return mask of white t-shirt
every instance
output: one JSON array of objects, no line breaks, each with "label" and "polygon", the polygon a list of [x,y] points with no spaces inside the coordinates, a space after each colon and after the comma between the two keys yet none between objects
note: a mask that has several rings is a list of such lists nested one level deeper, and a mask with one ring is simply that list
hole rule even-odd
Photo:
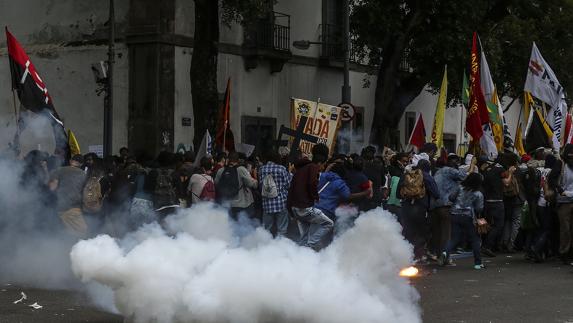
[{"label": "white t-shirt", "polygon": [[191,176],[187,190],[192,193],[191,194],[192,198],[192,203],[197,203],[200,201],[199,197],[205,185],[208,181],[213,181],[213,179],[210,175],[202,174],[195,174]]},{"label": "white t-shirt", "polygon": [[537,205],[541,207],[543,207],[547,206],[547,202],[545,198],[543,186],[543,183],[548,180],[547,177],[551,171],[551,169],[549,168],[540,167],[536,169],[539,170],[541,174],[541,187],[540,194]]}]

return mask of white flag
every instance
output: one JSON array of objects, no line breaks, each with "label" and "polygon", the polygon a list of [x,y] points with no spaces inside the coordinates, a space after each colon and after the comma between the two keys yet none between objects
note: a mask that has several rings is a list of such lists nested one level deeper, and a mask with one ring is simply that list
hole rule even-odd
[{"label": "white flag", "polygon": [[[565,120],[567,112],[567,104],[565,100],[565,96],[562,94],[562,98],[558,107],[559,108],[552,108],[548,112],[546,118],[547,122],[552,129],[557,142],[561,140]],[[558,150],[561,147],[553,147]]]},{"label": "white flag", "polygon": [[541,55],[535,43],[533,44],[524,91],[530,92],[534,96],[555,108],[560,107],[562,96],[564,93],[563,88],[557,79],[556,75]]},{"label": "white flag", "polygon": [[480,146],[483,152],[488,158],[489,160],[493,161],[498,157],[498,152],[493,135],[490,123],[482,125],[483,130],[483,134],[480,140]]},{"label": "white flag", "polygon": [[495,87],[490,71],[489,66],[485,54],[482,49],[481,53],[480,74],[481,81],[480,79],[482,89],[486,102],[494,102],[493,97],[494,97]]},{"label": "white flag", "polygon": [[[564,102],[564,90],[553,71],[544,59],[538,49],[534,42],[529,63],[527,77],[524,90],[529,92],[535,97],[551,106],[548,112],[547,121],[554,133],[556,138],[555,143],[560,141],[564,117],[567,108]],[[558,147],[553,148],[558,149]]]},{"label": "white flag", "polygon": [[480,72],[481,80],[481,85],[484,96],[486,103],[489,102],[494,103],[498,108],[498,113],[499,117],[503,124],[505,129],[506,125],[503,110],[501,106],[501,101],[497,94],[497,91],[493,81],[487,60],[485,54],[482,49],[481,56]]},{"label": "white flag", "polygon": [[494,103],[497,107],[497,112],[502,125],[503,139],[504,141],[511,140],[511,136],[505,118],[500,98],[498,97],[496,88],[493,81],[487,60],[484,52],[482,49],[481,55],[480,72],[482,92],[483,92],[486,103]]},{"label": "white flag", "polygon": [[208,155],[211,155],[212,147],[212,139],[208,130],[207,129],[204,135],[199,148],[197,151],[196,158],[194,164],[194,166],[199,166],[201,158],[202,158]]}]

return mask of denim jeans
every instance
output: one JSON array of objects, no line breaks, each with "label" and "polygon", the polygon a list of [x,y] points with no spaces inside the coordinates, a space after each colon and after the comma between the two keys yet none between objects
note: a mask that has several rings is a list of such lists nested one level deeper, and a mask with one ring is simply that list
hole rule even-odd
[{"label": "denim jeans", "polygon": [[480,247],[481,241],[476,229],[473,218],[470,216],[457,215],[453,214],[451,217],[451,227],[452,231],[451,238],[446,247],[446,252],[448,257],[453,249],[461,242],[465,241],[464,238],[470,242],[472,249],[474,257],[474,265],[480,265],[482,264],[480,252]]},{"label": "denim jeans", "polygon": [[504,203],[501,201],[497,202],[485,202],[485,206],[484,213],[487,220],[491,225],[490,231],[487,235],[484,245],[485,248],[492,249],[496,246],[498,241],[501,237],[503,231],[505,214],[504,207]]},{"label": "denim jeans", "polygon": [[539,206],[537,208],[537,217],[539,220],[540,226],[535,230],[534,237],[534,241],[532,247],[532,251],[539,253],[548,252],[550,248],[549,243],[554,224],[553,223],[553,216],[551,208],[548,206],[543,207]]},{"label": "denim jeans", "polygon": [[305,208],[299,208],[293,207],[292,210],[298,221],[300,236],[299,244],[302,246],[306,246],[318,250],[321,248],[321,243],[326,236],[332,232],[334,223],[331,219],[326,216],[323,212],[318,209],[313,207]]},{"label": "denim jeans", "polygon": [[243,215],[248,217],[249,218],[254,218],[255,214],[255,212],[254,203],[249,206],[245,208],[233,207],[230,209],[229,213],[232,219],[237,220],[238,220],[239,216],[239,215],[243,214]]},{"label": "denim jeans", "polygon": [[505,218],[504,225],[501,236],[500,247],[507,249],[513,249],[515,240],[517,236],[521,223],[521,216],[522,204],[517,204],[517,197],[513,197],[509,198],[504,198],[504,204]]},{"label": "denim jeans", "polygon": [[276,222],[277,228],[277,236],[286,236],[288,229],[289,221],[289,217],[286,209],[279,212],[273,213],[269,213],[263,212],[263,216],[262,219],[263,225],[266,230],[271,231],[272,227]]}]

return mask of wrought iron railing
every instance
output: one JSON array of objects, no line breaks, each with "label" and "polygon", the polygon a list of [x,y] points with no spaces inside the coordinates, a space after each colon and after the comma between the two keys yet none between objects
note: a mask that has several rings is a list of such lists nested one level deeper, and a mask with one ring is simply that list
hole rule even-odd
[{"label": "wrought iron railing", "polygon": [[323,24],[321,30],[322,28],[322,33],[321,37],[322,47],[321,56],[326,57],[339,59],[344,57],[344,50],[342,42],[343,40],[342,34],[342,30],[341,26],[337,25],[329,24]]},{"label": "wrought iron railing", "polygon": [[[340,60],[344,59],[344,43],[343,45],[344,38],[342,33],[343,29],[341,25],[327,24],[321,24],[321,41],[322,43],[321,56],[325,58],[331,58],[335,59]],[[351,40],[350,45],[350,62],[357,62],[357,54],[352,42]]]},{"label": "wrought iron railing", "polygon": [[245,27],[245,44],[247,47],[263,49],[268,49],[280,51],[290,51],[290,16],[279,12],[272,12],[272,16],[266,19],[260,19],[249,26]]}]

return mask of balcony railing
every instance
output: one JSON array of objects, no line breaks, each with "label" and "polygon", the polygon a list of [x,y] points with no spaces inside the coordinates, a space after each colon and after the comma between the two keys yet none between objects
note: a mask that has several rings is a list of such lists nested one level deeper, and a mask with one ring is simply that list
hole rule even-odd
[{"label": "balcony railing", "polygon": [[[324,58],[329,58],[339,60],[344,60],[344,50],[343,43],[344,39],[343,34],[343,30],[342,26],[338,25],[330,24],[322,24],[321,27],[322,34],[321,35],[321,40],[322,44],[321,55]],[[357,57],[356,52],[353,45],[351,40],[350,45],[350,62],[357,62]]]},{"label": "balcony railing", "polygon": [[322,24],[322,30],[321,41],[323,42],[322,47],[321,56],[333,58],[340,59],[344,58],[344,49],[342,45],[343,38],[342,35],[342,30],[341,26],[337,25],[329,24]]},{"label": "balcony railing", "polygon": [[249,48],[265,49],[288,52],[290,49],[290,16],[279,12],[272,12],[272,17],[265,19],[260,19],[249,26],[245,28],[245,46]]}]

